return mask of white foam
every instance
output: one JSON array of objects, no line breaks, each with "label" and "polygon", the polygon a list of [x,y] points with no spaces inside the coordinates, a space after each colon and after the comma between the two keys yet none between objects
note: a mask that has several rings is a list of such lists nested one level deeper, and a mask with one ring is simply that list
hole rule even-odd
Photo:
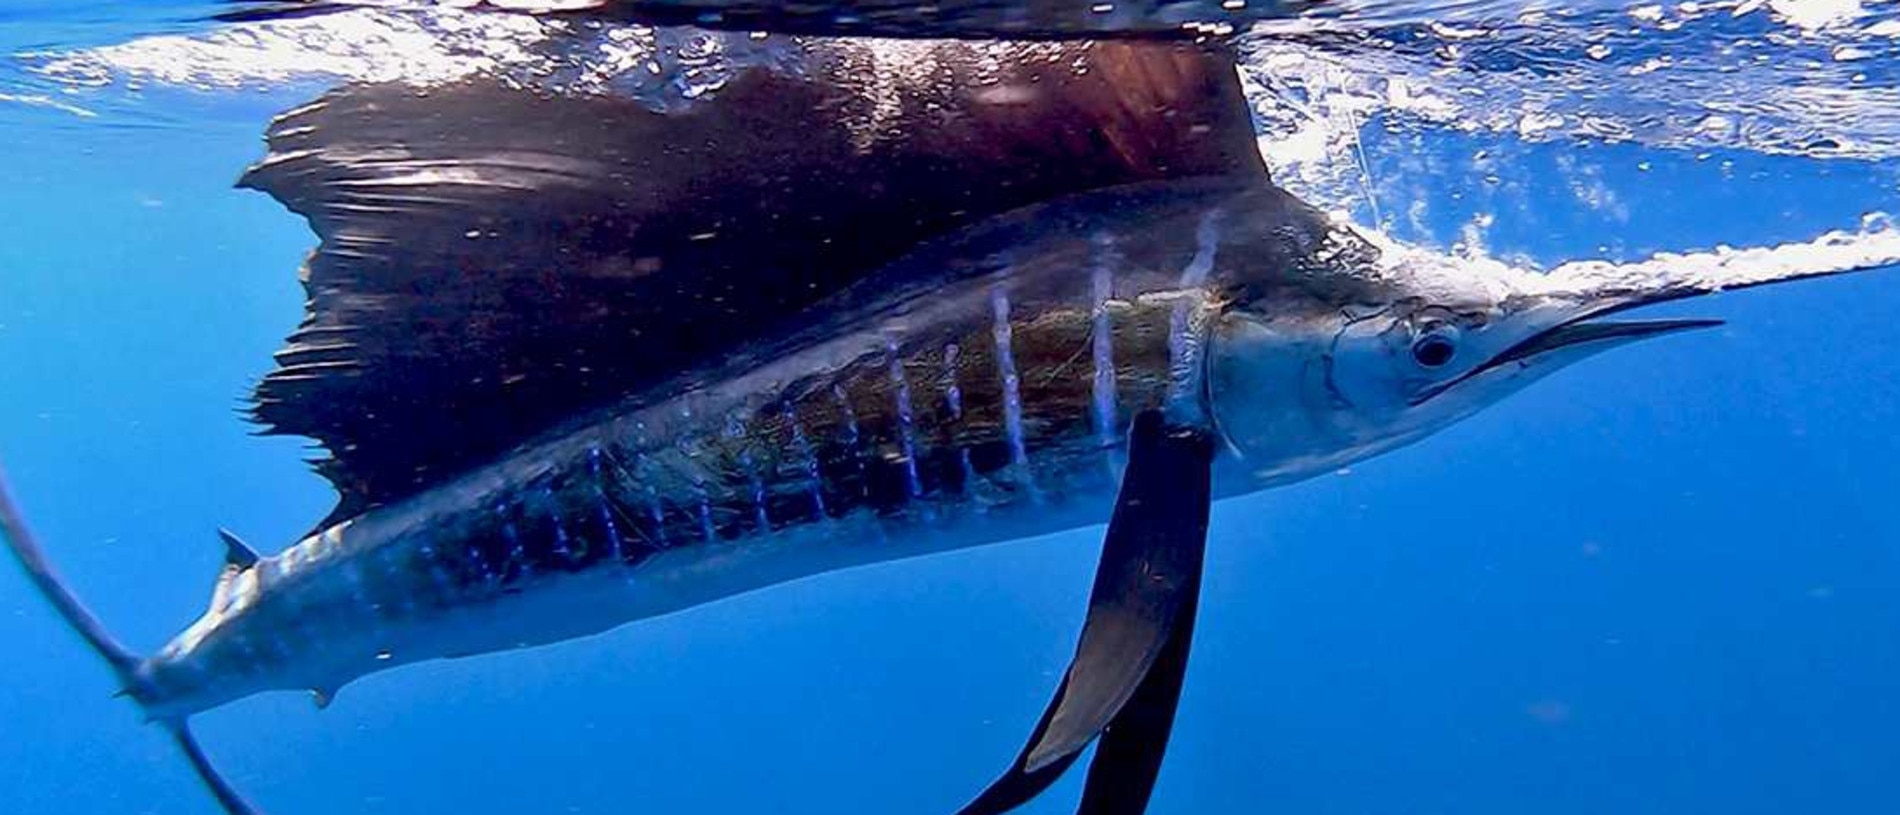
[{"label": "white foam", "polygon": [[1566,263],[1551,270],[1544,278],[1550,289],[1558,291],[1662,291],[1709,292],[1799,278],[1888,267],[1900,264],[1900,231],[1886,214],[1870,214],[1860,229],[1831,231],[1808,241],[1756,247],[1719,246],[1706,251],[1657,254],[1648,259],[1629,263],[1586,261]]},{"label": "white foam", "polygon": [[59,111],[83,118],[93,118],[97,116],[95,112],[86,108],[64,102],[44,94],[20,94],[0,92],[0,103],[10,103]]},{"label": "white foam", "polygon": [[107,85],[119,77],[199,88],[236,88],[312,78],[373,82],[402,80],[425,86],[544,59],[532,50],[560,24],[525,14],[468,13],[451,9],[411,12],[368,8],[328,14],[225,26],[198,33],[150,36],[115,45],[63,53],[31,54],[41,74],[79,86]]},{"label": "white foam", "polygon": [[1685,294],[1706,293],[1795,279],[1900,266],[1900,229],[1886,213],[1869,214],[1858,229],[1829,231],[1809,240],[1750,247],[1719,246],[1701,251],[1663,252],[1631,263],[1590,260],[1564,262],[1545,272],[1485,255],[1478,246],[1470,254],[1454,255],[1398,241],[1378,231],[1360,230],[1365,237],[1381,249],[1384,273],[1406,281],[1428,299],[1443,304],[1490,305],[1513,295],[1537,295],[1583,299],[1626,293]]},{"label": "white foam", "polygon": [[1844,25],[1864,15],[1866,11],[1859,0],[1769,0],[1768,5],[1779,18],[1792,25],[1806,30],[1817,30]]}]

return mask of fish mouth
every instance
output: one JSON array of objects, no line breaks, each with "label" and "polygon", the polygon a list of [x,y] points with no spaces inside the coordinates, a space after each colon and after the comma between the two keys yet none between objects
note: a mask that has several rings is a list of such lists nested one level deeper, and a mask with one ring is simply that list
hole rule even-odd
[{"label": "fish mouth", "polygon": [[1603,321],[1598,318],[1609,313],[1625,310],[1634,304],[1602,309],[1559,324],[1523,340],[1462,375],[1430,387],[1410,401],[1415,406],[1429,400],[1466,381],[1513,363],[1527,364],[1536,359],[1546,359],[1560,352],[1577,353],[1578,358],[1627,343],[1677,333],[1721,326],[1725,321],[1717,319],[1680,319]]}]

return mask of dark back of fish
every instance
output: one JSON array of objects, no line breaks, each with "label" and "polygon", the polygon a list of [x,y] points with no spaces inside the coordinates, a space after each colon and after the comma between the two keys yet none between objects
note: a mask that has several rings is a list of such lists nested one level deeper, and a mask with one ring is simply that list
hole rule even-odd
[{"label": "dark back of fish", "polygon": [[319,465],[343,496],[330,521],[402,498],[487,460],[553,425],[735,349],[932,237],[1025,204],[1139,180],[1263,172],[1231,59],[1218,49],[1171,43],[999,43],[799,40],[792,67],[742,69],[710,97],[663,112],[630,98],[553,92],[478,78],[425,91],[399,84],[346,87],[279,119],[270,133],[271,154],[244,179],[308,217],[323,241],[307,264],[310,313],[257,391],[257,416],[271,431],[316,437],[332,455]]}]

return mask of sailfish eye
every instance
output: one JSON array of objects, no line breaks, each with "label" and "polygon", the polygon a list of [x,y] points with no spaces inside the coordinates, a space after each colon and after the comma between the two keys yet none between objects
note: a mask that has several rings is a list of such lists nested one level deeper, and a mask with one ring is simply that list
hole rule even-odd
[{"label": "sailfish eye", "polygon": [[1422,335],[1413,343],[1412,354],[1415,361],[1420,365],[1427,368],[1435,368],[1442,367],[1453,359],[1457,350],[1455,338],[1450,330],[1433,330]]}]

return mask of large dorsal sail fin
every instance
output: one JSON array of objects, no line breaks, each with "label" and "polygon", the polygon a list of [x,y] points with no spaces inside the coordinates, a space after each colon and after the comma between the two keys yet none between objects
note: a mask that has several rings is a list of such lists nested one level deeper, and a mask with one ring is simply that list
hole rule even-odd
[{"label": "large dorsal sail fin", "polygon": [[930,238],[1003,211],[1067,194],[1141,180],[1264,171],[1231,57],[1221,46],[1157,42],[1057,43],[891,42],[799,39],[795,65],[741,69],[717,93],[664,113],[621,96],[555,94],[479,78],[423,91],[397,84],[349,86],[279,118],[269,132],[270,154],[243,178],[308,218],[322,241],[304,270],[309,312],[256,391],[255,415],[268,431],[313,437],[330,453],[318,466],[343,495],[333,519],[400,498],[495,455],[576,413],[602,406],[730,349]]}]

